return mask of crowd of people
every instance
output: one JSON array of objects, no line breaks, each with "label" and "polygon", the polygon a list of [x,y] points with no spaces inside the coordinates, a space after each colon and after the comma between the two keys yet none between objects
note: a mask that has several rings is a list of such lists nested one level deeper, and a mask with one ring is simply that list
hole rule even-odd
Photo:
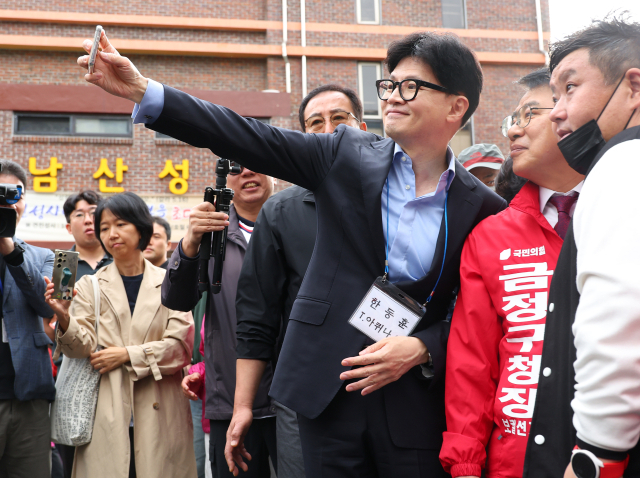
[{"label": "crowd of people", "polygon": [[[357,477],[619,478],[640,476],[640,281],[634,276],[640,257],[634,238],[640,237],[640,221],[632,219],[634,182],[640,166],[640,24],[610,17],[551,45],[550,65],[516,79],[523,96],[498,126],[511,145],[506,156],[494,144],[476,144],[455,157],[448,143],[479,106],[483,74],[474,53],[453,34],[415,33],[390,44],[385,63],[389,78],[375,82],[384,115],[385,138],[367,132],[361,101],[353,90],[336,84],[321,85],[304,98],[299,109],[300,131],[275,128],[146,78],[102,36],[94,70],[85,80],[134,103],[132,121],[238,163],[227,179],[235,197],[227,214],[205,201],[192,209],[187,232],[171,253],[171,228],[165,220],[151,216],[143,200],[129,191],[103,199],[92,190],[69,196],[63,208],[80,259],[73,301],[52,299],[54,254],[15,238],[0,238],[0,311],[3,339],[0,345],[0,477],[278,477],[282,478]],[[52,445],[49,405],[55,398],[56,363],[60,357],[87,358],[101,376],[91,442],[77,447]],[[212,277],[216,259],[200,260],[202,236],[227,229],[226,252],[219,295],[199,282],[201,267]],[[26,172],[15,162],[1,160],[0,183],[27,187]],[[274,195],[275,177],[296,185]],[[24,210],[24,195],[13,206],[19,220]],[[97,277],[101,298],[95,299],[91,276]],[[77,64],[86,69],[88,56],[81,56]]]}]

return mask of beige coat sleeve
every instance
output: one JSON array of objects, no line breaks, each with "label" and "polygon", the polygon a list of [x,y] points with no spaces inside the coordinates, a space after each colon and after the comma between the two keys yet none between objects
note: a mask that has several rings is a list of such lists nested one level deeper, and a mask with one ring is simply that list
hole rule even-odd
[{"label": "beige coat sleeve", "polygon": [[56,349],[54,359],[57,359],[61,353],[70,358],[85,358],[95,351],[97,344],[97,338],[95,328],[95,316],[93,287],[88,276],[82,278],[76,285],[77,295],[75,296],[70,308],[70,319],[69,326],[64,334],[58,328],[56,332]]},{"label": "beige coat sleeve", "polygon": [[194,340],[194,324],[191,312],[182,312],[166,309],[168,313],[167,324],[161,340],[148,342],[140,345],[132,345],[126,347],[130,357],[130,365],[127,363],[127,368],[133,376],[134,381],[142,379],[150,375],[154,376],[155,380],[161,380],[163,375],[172,375],[179,371],[190,362]]}]

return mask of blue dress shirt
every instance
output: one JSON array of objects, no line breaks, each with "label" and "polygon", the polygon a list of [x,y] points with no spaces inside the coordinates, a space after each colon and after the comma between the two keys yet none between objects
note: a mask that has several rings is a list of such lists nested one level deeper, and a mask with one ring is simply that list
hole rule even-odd
[{"label": "blue dress shirt", "polygon": [[[455,157],[449,147],[447,151],[448,169],[442,173],[435,191],[416,198],[415,176],[411,159],[396,143],[394,153],[393,162],[387,178],[389,190],[389,205],[387,209],[387,181],[382,190],[382,211],[383,229],[386,241],[388,236],[389,250],[389,278],[391,282],[410,280],[417,280],[425,276],[430,270],[443,217],[446,194],[455,176]],[[387,210],[389,214],[389,229],[387,232]]]},{"label": "blue dress shirt", "polygon": [[[430,270],[443,217],[446,194],[455,176],[455,157],[449,147],[447,151],[448,169],[442,173],[435,191],[416,198],[415,178],[411,159],[396,143],[392,165],[388,175],[389,197],[389,206],[387,210],[387,182],[382,190],[382,219],[385,238],[389,243],[389,278],[392,283],[408,280],[418,280],[427,274]],[[146,92],[140,104],[135,105],[132,116],[135,123],[154,123],[161,113],[164,103],[164,90],[162,84],[150,79]],[[387,211],[389,211],[389,231],[387,231]]]}]

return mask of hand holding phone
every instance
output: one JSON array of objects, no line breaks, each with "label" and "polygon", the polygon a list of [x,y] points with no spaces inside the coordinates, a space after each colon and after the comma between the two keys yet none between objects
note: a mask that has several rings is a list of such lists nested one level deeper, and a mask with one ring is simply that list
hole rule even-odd
[{"label": "hand holding phone", "polygon": [[101,25],[97,25],[95,31],[94,38],[90,54],[88,66],[88,70],[89,74],[93,74],[95,65],[95,61],[97,53],[99,50],[100,39],[103,31],[103,27]]},{"label": "hand holding phone", "polygon": [[73,298],[73,291],[75,284],[79,253],[74,251],[55,250],[55,262],[52,280],[54,284],[54,290],[51,298],[71,301]]}]

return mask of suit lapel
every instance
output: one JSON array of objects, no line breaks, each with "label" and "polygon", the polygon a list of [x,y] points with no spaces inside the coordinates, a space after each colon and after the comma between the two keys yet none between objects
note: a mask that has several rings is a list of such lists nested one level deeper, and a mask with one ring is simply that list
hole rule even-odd
[{"label": "suit lapel", "polygon": [[445,221],[442,221],[430,270],[425,276],[417,281],[403,281],[396,285],[408,293],[416,300],[424,302],[433,289],[440,273],[444,258],[444,274],[453,257],[461,247],[472,227],[482,203],[482,199],[472,191],[477,187],[475,183],[463,166],[456,162],[456,175],[450,186],[447,204],[448,238],[446,246],[446,259],[444,257],[446,232]]},{"label": "suit lapel", "polygon": [[364,208],[373,244],[381,271],[383,270],[385,251],[385,242],[382,224],[381,207],[381,195],[384,184],[392,164],[394,147],[395,144],[390,138],[361,147],[360,174],[361,186],[364,204]]},{"label": "suit lapel", "polygon": [[131,316],[125,288],[121,276],[114,262],[104,268],[104,273],[99,275],[99,280],[102,298],[106,299],[107,302],[113,311],[120,330],[120,335],[125,346],[129,344],[128,340],[129,336],[129,326],[131,322]]},{"label": "suit lapel", "polygon": [[156,291],[162,284],[164,277],[164,271],[153,268],[151,264],[145,258],[145,269],[134,311],[131,321],[129,344],[140,344],[144,343],[149,329],[154,319],[161,304],[160,299],[160,294]]}]

